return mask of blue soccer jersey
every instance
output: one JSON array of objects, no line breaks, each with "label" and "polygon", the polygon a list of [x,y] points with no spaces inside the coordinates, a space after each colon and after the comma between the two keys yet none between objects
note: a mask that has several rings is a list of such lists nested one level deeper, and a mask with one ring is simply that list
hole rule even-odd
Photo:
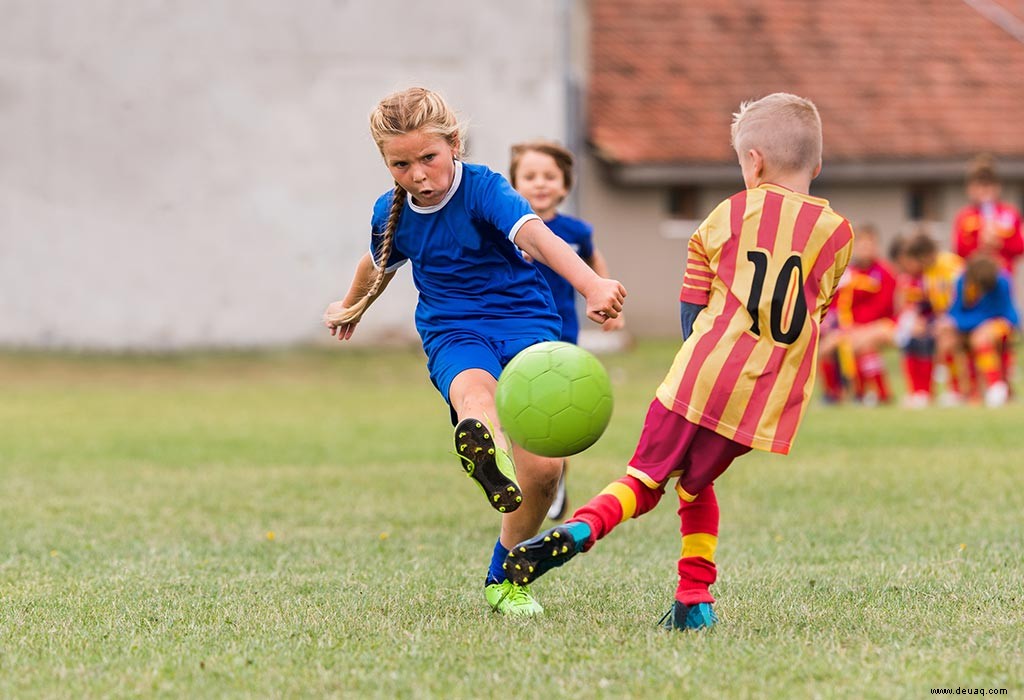
[{"label": "blue soccer jersey", "polygon": [[999,275],[996,286],[985,295],[968,304],[966,289],[965,276],[961,276],[956,283],[956,292],[953,303],[948,312],[960,332],[969,333],[986,321],[1001,317],[1015,327],[1019,327],[1020,319],[1012,298],[1011,283],[1009,276],[1004,273]]},{"label": "blue soccer jersey", "polygon": [[[575,290],[567,280],[545,265],[537,262],[537,266],[551,290],[556,308],[562,320],[562,331],[560,339],[566,342],[576,343],[578,339],[579,323],[576,309]],[[588,223],[576,218],[556,213],[555,218],[545,222],[552,232],[564,241],[583,259],[589,261],[593,255],[592,227]]]},{"label": "blue soccer jersey", "polygon": [[[410,195],[402,211],[386,268],[389,272],[412,260],[414,283],[420,295],[415,315],[417,328],[429,356],[431,342],[449,331],[470,331],[492,339],[558,338],[561,324],[549,291],[537,268],[523,260],[513,242],[524,223],[537,218],[524,198],[503,177],[484,166],[456,161],[453,183],[445,198],[434,207],[415,206]],[[390,191],[376,200],[372,221],[371,252],[376,260],[392,199]]]}]

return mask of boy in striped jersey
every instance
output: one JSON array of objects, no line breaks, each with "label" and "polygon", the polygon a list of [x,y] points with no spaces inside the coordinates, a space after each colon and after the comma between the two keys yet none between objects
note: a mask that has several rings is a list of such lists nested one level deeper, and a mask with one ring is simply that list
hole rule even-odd
[{"label": "boy in striped jersey", "polygon": [[736,458],[754,449],[787,454],[813,390],[820,323],[851,256],[853,233],[849,222],[830,208],[827,201],[808,195],[811,180],[821,171],[821,123],[816,107],[808,100],[782,92],[742,104],[732,123],[732,138],[747,189],[720,203],[689,240],[687,265],[680,300],[684,342],[650,406],[639,442],[626,474],[574,513],[566,523],[513,547],[505,561],[506,574],[516,584],[526,584],[580,552],[586,551],[621,522],[649,511],[659,502],[668,483],[675,478],[683,540],[675,599],[663,621],[669,629],[701,629],[716,623],[709,587],[717,577],[715,559],[720,515],[712,483]]}]

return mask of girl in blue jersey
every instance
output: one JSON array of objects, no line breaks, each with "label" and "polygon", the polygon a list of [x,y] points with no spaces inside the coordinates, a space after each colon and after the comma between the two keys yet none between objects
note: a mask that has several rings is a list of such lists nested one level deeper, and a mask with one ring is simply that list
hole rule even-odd
[{"label": "girl in blue jersey", "polygon": [[493,403],[497,379],[503,366],[519,351],[535,343],[559,338],[561,322],[538,270],[519,255],[517,248],[563,275],[586,299],[587,316],[599,324],[618,317],[626,292],[618,282],[600,277],[563,241],[554,235],[503,177],[483,166],[462,163],[462,130],[453,111],[438,94],[421,88],[413,88],[385,97],[370,116],[371,132],[396,186],[377,200],[372,216],[370,250],[360,259],[347,295],[327,308],[323,320],[338,340],[349,340],[364,312],[383,291],[398,268],[411,260],[414,280],[419,296],[415,317],[432,382],[449,404],[456,424],[454,445],[467,474],[478,482],[493,507],[504,514],[485,584],[485,597],[494,609],[505,614],[532,615],[543,611],[528,588],[506,581],[502,566],[508,546],[537,534],[561,471],[561,460],[541,457],[512,444],[513,466]]},{"label": "girl in blue jersey", "polygon": [[[556,236],[563,240],[601,277],[610,277],[604,257],[594,244],[592,227],[585,221],[559,213],[558,208],[572,187],[574,158],[571,152],[556,143],[545,141],[533,141],[514,145],[511,150],[510,179],[514,188],[525,197],[533,210]],[[579,326],[576,310],[575,290],[570,282],[546,265],[537,262],[538,268],[551,290],[557,311],[562,320],[560,340],[574,344],[578,342]],[[561,478],[547,516],[551,519],[560,521],[567,513],[566,474],[569,461],[564,459]],[[625,323],[622,314],[617,318],[607,320],[602,326],[602,331],[620,330]]]}]

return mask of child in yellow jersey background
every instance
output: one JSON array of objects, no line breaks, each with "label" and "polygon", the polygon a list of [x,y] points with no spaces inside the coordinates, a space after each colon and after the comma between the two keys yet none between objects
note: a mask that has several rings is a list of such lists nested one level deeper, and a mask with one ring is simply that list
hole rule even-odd
[{"label": "child in yellow jersey background", "polygon": [[903,355],[903,363],[908,391],[904,401],[908,408],[924,408],[932,402],[935,383],[944,386],[938,401],[945,405],[961,404],[960,378],[953,355],[954,348],[947,343],[940,343],[937,334],[942,325],[942,320],[953,302],[956,282],[963,268],[963,260],[954,253],[940,250],[927,227],[921,225],[906,238],[897,239],[892,248],[892,255],[900,273],[898,280],[898,320],[895,340]]},{"label": "child in yellow jersey background", "polygon": [[831,209],[827,201],[809,195],[810,183],[821,170],[822,135],[820,117],[812,101],[793,95],[778,93],[741,105],[732,122],[732,140],[747,189],[720,203],[691,237],[681,296],[683,344],[652,402],[626,476],[609,485],[561,525],[513,547],[505,561],[506,573],[513,582],[525,584],[591,547],[620,523],[649,511],[658,503],[670,481],[674,480],[681,520],[682,554],[677,566],[679,581],[671,608],[662,620],[667,628],[684,630],[711,627],[717,620],[709,587],[715,582],[719,513],[713,483],[736,458],[754,449],[787,454],[813,390],[820,324],[851,256],[853,233],[849,222]]}]

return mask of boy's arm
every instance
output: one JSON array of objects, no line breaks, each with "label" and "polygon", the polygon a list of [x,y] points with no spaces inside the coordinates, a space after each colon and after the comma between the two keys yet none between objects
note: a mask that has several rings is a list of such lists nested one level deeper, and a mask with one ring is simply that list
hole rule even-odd
[{"label": "boy's arm", "polygon": [[358,317],[354,320],[339,322],[335,319],[344,317],[349,309],[363,300],[366,296],[378,274],[371,254],[367,252],[357,263],[356,270],[348,292],[342,300],[334,302],[327,307],[323,319],[326,326],[331,329],[331,334],[335,336],[340,340],[348,340],[352,335],[356,325],[365,311],[383,292],[396,272],[386,272],[379,289],[372,297],[367,298]]},{"label": "boy's arm", "polygon": [[693,329],[693,325],[698,315],[706,306],[684,301],[680,303],[680,310],[682,337],[684,341],[688,339],[692,333]]},{"label": "boy's arm", "polygon": [[618,281],[606,279],[600,276],[579,257],[568,244],[553,234],[540,219],[530,219],[516,233],[514,243],[533,258],[546,265],[567,280],[586,299],[587,317],[601,325],[609,318],[616,318],[621,310],[627,292]]},{"label": "boy's arm", "polygon": [[708,304],[714,274],[711,269],[701,235],[703,229],[698,229],[689,240],[687,248],[687,260],[683,283],[680,295],[680,315],[682,335],[684,340],[688,339],[692,332],[694,323],[698,315]]},{"label": "boy's arm", "polygon": [[1020,215],[1015,212],[1013,230],[1010,236],[1003,240],[1002,255],[1009,260],[1014,260],[1018,257],[1024,254],[1024,231],[1022,231],[1022,223]]},{"label": "boy's arm", "polygon": [[966,209],[963,209],[956,215],[952,229],[952,251],[961,257],[965,257],[970,251],[967,251],[964,239],[964,220],[966,216]]}]

